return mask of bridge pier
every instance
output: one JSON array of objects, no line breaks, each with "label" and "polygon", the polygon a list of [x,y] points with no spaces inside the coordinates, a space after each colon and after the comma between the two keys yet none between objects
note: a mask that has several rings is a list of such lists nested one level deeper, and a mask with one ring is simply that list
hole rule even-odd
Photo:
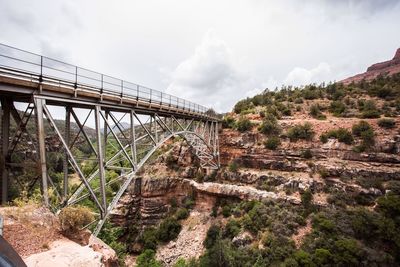
[{"label": "bridge pier", "polygon": [[39,171],[41,174],[41,187],[43,198],[44,205],[48,207],[49,206],[48,185],[47,181],[48,177],[47,171],[46,158],[45,135],[44,123],[43,108],[45,104],[45,100],[38,98],[34,98],[36,115],[36,119],[37,135],[39,150]]},{"label": "bridge pier", "polygon": [[[63,167],[63,201],[66,201],[68,197],[68,156],[67,152],[64,152]],[[70,145],[70,133],[71,115],[71,111],[72,107],[68,106],[64,109],[66,110],[65,119],[65,141],[67,146],[69,147]]]},{"label": "bridge pier", "polygon": [[9,179],[9,172],[6,164],[9,147],[10,123],[10,112],[12,101],[10,98],[1,98],[1,106],[2,110],[1,125],[2,123],[1,132],[1,153],[0,158],[1,180],[1,204],[4,205],[8,202]]}]

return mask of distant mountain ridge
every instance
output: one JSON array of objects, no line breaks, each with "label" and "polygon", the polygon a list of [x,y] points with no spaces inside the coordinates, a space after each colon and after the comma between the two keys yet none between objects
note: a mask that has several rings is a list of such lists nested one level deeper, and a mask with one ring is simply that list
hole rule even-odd
[{"label": "distant mountain ridge", "polygon": [[367,68],[367,71],[363,73],[347,78],[339,82],[345,84],[349,84],[353,82],[359,82],[363,80],[369,81],[374,79],[375,78],[380,75],[386,75],[390,76],[400,72],[400,47],[396,52],[394,57],[390,60],[378,63],[376,63]]}]

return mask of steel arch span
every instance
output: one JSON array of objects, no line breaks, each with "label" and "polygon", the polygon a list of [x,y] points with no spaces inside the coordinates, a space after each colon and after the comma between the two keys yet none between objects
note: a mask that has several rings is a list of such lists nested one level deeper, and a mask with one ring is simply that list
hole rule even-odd
[{"label": "steel arch span", "polygon": [[1,140],[0,144],[1,194],[2,204],[7,203],[9,191],[13,188],[29,192],[36,188],[40,188],[44,204],[50,207],[56,212],[63,208],[83,201],[97,210],[96,220],[86,227],[97,224],[94,233],[98,234],[103,224],[129,185],[157,149],[174,137],[179,137],[186,141],[198,159],[201,167],[215,169],[219,168],[219,142],[218,137],[219,119],[204,107],[180,98],[45,57],[0,44],[0,89],[1,115]]}]

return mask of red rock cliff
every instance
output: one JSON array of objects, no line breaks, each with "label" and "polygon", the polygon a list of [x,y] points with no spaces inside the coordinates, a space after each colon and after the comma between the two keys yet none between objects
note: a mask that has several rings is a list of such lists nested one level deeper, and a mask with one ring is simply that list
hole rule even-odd
[{"label": "red rock cliff", "polygon": [[386,75],[392,75],[398,73],[400,73],[400,48],[396,51],[395,55],[392,60],[390,60],[374,64],[367,68],[367,71],[363,73],[354,76],[340,81],[341,83],[348,84],[352,82],[358,82],[364,79],[368,81],[373,79],[377,77],[377,76],[381,74]]}]

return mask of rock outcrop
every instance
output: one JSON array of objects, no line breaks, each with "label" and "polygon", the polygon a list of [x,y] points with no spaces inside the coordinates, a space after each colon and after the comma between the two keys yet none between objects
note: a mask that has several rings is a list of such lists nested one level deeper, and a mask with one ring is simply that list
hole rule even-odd
[{"label": "rock outcrop", "polygon": [[348,84],[352,82],[359,82],[363,80],[369,81],[375,78],[379,75],[390,75],[388,76],[398,73],[400,73],[400,48],[396,51],[395,55],[392,60],[387,61],[374,64],[367,68],[367,71],[363,73],[354,76],[343,80],[339,82],[344,84]]},{"label": "rock outcrop", "polygon": [[83,266],[103,266],[105,267],[118,266],[118,259],[115,251],[99,239],[91,235],[85,241],[83,246],[69,239],[62,235],[57,217],[48,209],[42,206],[28,204],[21,207],[6,207],[0,208],[0,213],[4,219],[4,237],[23,258],[28,267],[35,266],[52,266],[62,267]]},{"label": "rock outcrop", "polygon": [[24,259],[24,260],[28,267],[55,267],[53,266],[62,267],[105,267],[118,266],[118,260],[115,251],[98,239],[92,236],[88,246],[82,246],[68,239],[60,239],[49,244],[49,250],[39,253],[31,255]]}]

